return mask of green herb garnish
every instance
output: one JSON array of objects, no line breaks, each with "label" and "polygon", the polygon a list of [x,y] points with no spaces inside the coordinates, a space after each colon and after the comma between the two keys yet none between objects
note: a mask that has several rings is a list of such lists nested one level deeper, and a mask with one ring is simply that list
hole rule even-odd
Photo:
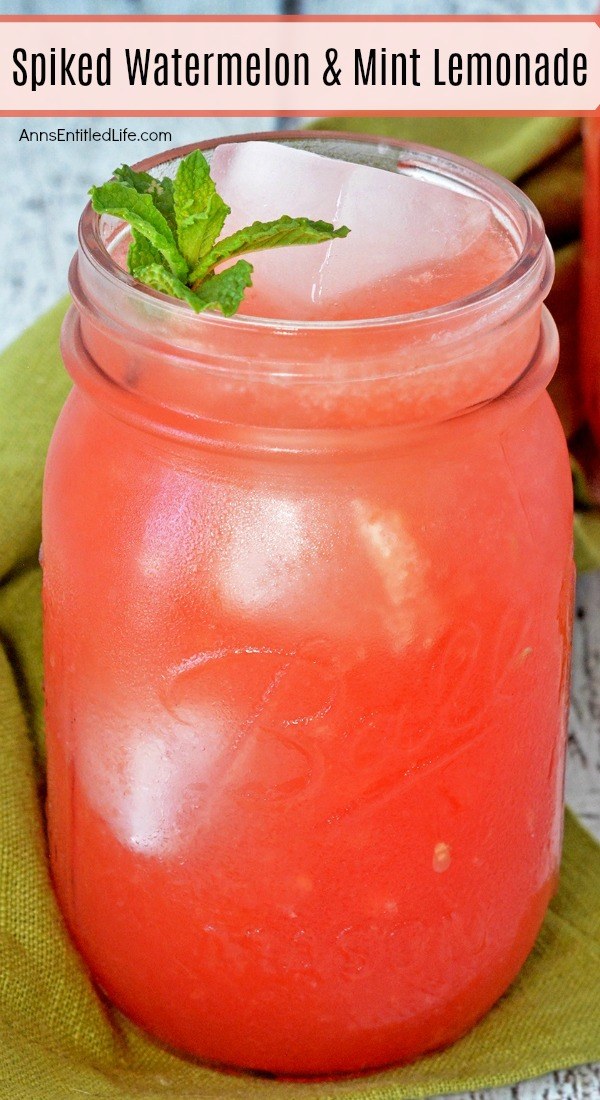
[{"label": "green herb garnish", "polygon": [[327,240],[346,237],[350,230],[345,225],[336,229],[329,222],[283,216],[272,222],[257,222],[226,237],[219,239],[230,208],[219,195],[211,176],[208,162],[200,150],[195,150],[180,162],[175,179],[159,179],[146,172],[136,172],[125,164],[115,171],[116,178],[90,190],[94,211],[120,217],[131,225],[132,237],[127,259],[128,269],[133,277],[152,288],[186,301],[197,312],[216,308],[229,317],[237,311],[247,288],[252,285],[252,264],[242,259],[216,274],[217,266],[244,253],[276,247],[320,243]]}]

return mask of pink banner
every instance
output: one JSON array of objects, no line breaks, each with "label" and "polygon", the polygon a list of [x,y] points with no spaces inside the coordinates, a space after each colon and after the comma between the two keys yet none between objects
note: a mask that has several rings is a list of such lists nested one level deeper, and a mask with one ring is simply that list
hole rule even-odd
[{"label": "pink banner", "polygon": [[273,115],[494,113],[579,114],[596,111],[600,102],[600,26],[588,18],[429,18],[399,17],[275,18],[265,17],[65,17],[38,18],[3,17],[0,48],[0,115]]}]

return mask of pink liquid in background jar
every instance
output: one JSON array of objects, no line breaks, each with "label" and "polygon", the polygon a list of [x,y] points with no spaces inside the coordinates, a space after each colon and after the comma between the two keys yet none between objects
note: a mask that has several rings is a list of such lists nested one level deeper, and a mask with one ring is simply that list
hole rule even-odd
[{"label": "pink liquid in background jar", "polygon": [[[71,280],[75,303],[64,326],[64,357],[75,383],[54,435],[45,478],[44,582],[50,846],[54,881],[67,924],[94,977],[117,1005],[159,1039],[205,1060],[300,1076],[354,1070],[406,1060],[455,1040],[476,1022],[509,986],[530,951],[558,879],[572,588],[570,479],[565,440],[545,388],[557,362],[555,328],[542,303],[552,278],[552,259],[538,214],[519,191],[493,174],[442,153],[375,141],[302,134],[295,140],[326,156],[401,163],[430,181],[429,204],[450,185],[488,206],[489,227],[468,259],[393,288],[381,285],[381,316],[377,318],[377,286],[337,301],[337,317],[293,321],[283,286],[281,319],[200,315],[134,284],[111,259],[115,227],[86,210]],[[276,311],[277,302],[258,280],[247,309]],[[431,300],[435,276],[453,300]]]},{"label": "pink liquid in background jar", "polygon": [[583,126],[584,146],[584,166],[583,237],[580,325],[580,356],[582,389],[584,395],[586,415],[592,430],[596,444],[600,446],[600,117],[595,116],[585,119]]}]

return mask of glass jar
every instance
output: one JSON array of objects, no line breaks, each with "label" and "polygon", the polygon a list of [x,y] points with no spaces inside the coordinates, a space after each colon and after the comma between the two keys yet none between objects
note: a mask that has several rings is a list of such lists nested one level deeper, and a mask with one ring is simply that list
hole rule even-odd
[{"label": "glass jar", "polygon": [[131,1018],[170,1045],[211,1061],[292,1075],[347,1071],[410,1059],[464,1034],[504,992],[530,952],[558,878],[573,575],[570,477],[564,436],[545,388],[558,357],[555,328],[542,303],[552,279],[552,257],[539,216],[521,192],[494,174],[434,150],[357,137],[302,133],[284,139],[326,154],[421,174],[486,199],[514,239],[518,257],[508,273],[468,298],[412,315],[330,323],[192,314],[185,305],[135,284],[116,262],[123,226],[85,210],[70,276],[74,303],[64,324],[63,357],[75,384],[55,430],[47,465],[44,501],[44,586],[50,852],[54,881],[68,928],[98,983]]}]

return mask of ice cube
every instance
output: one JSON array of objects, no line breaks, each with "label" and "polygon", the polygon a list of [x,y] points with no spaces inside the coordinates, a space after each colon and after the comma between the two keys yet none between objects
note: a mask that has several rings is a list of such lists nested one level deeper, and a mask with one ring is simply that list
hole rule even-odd
[{"label": "ice cube", "polygon": [[399,279],[428,278],[445,265],[451,263],[497,225],[486,202],[417,177],[350,163],[263,140],[218,145],[212,158],[211,170],[219,191],[233,210],[224,226],[224,236],[256,220],[273,220],[283,214],[321,219],[351,227],[349,237],[319,245],[278,249],[249,255],[255,269],[254,284],[262,300],[278,303],[278,315],[301,318],[331,315],[334,305],[374,284],[383,289]]},{"label": "ice cube", "polygon": [[219,577],[221,592],[226,606],[239,613],[241,607],[246,611],[262,613],[270,606],[284,601],[298,586],[301,577],[306,538],[303,528],[301,508],[293,499],[285,496],[256,494],[232,526],[227,546],[223,549]]},{"label": "ice cube", "polygon": [[391,509],[384,509],[358,498],[352,504],[359,536],[382,584],[384,598],[381,602],[380,611],[382,622],[394,648],[398,653],[415,641],[423,647],[431,647],[445,625],[443,613],[434,594],[429,575],[431,567],[425,551],[420,548],[399,514]]},{"label": "ice cube", "polygon": [[[190,814],[188,803],[194,796],[199,805],[209,803],[205,793],[214,785],[214,772],[223,751],[224,733],[215,709],[196,704],[193,711],[187,711],[179,720],[168,712],[137,714],[126,711],[109,717],[105,714],[90,721],[90,731],[81,738],[78,759],[79,777],[90,803],[123,845],[150,856],[165,856],[185,846],[190,836],[202,824],[200,810]],[[105,734],[99,738],[98,723],[102,723]]]}]

